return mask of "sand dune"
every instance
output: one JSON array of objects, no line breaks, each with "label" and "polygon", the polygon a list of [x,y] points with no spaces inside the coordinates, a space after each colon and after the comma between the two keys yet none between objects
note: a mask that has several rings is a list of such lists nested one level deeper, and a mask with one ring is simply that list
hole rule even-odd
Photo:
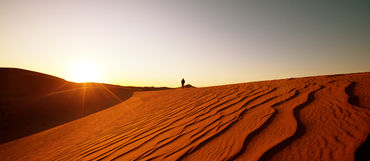
[{"label": "sand dune", "polygon": [[0,68],[0,130],[0,143],[6,142],[38,132],[42,131],[55,126],[71,121],[112,106],[125,100],[132,96],[134,91],[153,90],[162,89],[160,88],[150,88],[128,87],[97,83],[79,83],[69,82],[57,77],[27,70],[12,68]]},{"label": "sand dune", "polygon": [[246,160],[250,161],[259,160],[354,160],[357,148],[365,142],[366,138],[370,133],[370,73],[312,77],[246,83],[203,88],[173,89],[169,90],[145,92],[135,92],[133,96],[127,100],[110,108],[71,122],[33,135],[0,145],[0,160]]}]

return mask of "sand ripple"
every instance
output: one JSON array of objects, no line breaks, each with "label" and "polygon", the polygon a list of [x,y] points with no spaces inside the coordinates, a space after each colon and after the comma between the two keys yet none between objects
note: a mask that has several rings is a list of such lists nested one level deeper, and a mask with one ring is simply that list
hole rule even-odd
[{"label": "sand ripple", "polygon": [[[370,73],[314,77],[248,83],[204,88],[180,89],[149,92],[139,92],[125,102],[89,116],[55,128],[24,138],[0,145],[0,160],[172,160],[304,160],[353,160],[356,149],[363,143],[370,132],[370,111],[368,105],[370,86]],[[355,88],[359,84],[363,88]]]}]

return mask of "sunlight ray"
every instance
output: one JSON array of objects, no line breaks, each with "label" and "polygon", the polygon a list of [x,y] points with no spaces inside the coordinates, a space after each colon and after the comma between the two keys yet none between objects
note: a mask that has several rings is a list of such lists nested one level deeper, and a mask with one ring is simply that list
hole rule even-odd
[{"label": "sunlight ray", "polygon": [[115,99],[120,102],[124,101],[113,92],[102,84],[97,84],[100,86],[106,91]]}]

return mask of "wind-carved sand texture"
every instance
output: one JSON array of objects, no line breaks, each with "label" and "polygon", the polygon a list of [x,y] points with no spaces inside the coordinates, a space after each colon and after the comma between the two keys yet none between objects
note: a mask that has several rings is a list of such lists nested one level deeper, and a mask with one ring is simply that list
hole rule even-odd
[{"label": "wind-carved sand texture", "polygon": [[144,92],[137,92],[128,100],[112,107],[80,119],[30,136],[0,145],[0,160],[171,160],[246,160],[250,161],[263,160],[354,160],[356,150],[366,139],[370,132],[370,73],[313,77],[257,82],[202,88],[175,89],[171,90]]}]

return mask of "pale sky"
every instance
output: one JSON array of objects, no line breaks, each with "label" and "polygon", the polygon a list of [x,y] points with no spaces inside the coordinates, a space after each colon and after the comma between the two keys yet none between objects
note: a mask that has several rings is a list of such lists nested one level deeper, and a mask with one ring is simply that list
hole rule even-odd
[{"label": "pale sky", "polygon": [[179,87],[181,78],[195,86],[209,86],[263,80],[329,74],[363,72],[370,71],[370,1],[330,1],[314,0],[310,1],[290,0],[257,0],[253,1],[217,0],[144,0],[125,1],[121,0],[12,0],[0,0],[0,67],[16,67],[54,75],[74,82],[78,76],[90,76],[93,81],[129,86],[158,86]]}]

